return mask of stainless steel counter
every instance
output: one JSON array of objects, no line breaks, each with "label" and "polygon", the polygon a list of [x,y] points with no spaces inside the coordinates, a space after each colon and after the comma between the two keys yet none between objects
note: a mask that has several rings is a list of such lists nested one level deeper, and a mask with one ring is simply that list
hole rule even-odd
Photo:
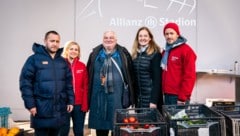
[{"label": "stainless steel counter", "polygon": [[215,69],[208,69],[206,70],[197,70],[197,74],[206,74],[215,75],[219,75],[222,76],[220,75],[225,76],[236,77],[240,77],[240,72],[237,72],[229,70]]},{"label": "stainless steel counter", "polygon": [[217,69],[209,69],[205,70],[197,70],[197,75],[199,79],[202,76],[208,74],[206,75],[219,76],[226,76],[230,77],[230,81],[235,81],[235,98],[236,102],[240,102],[240,71],[236,71],[238,72],[234,71],[227,70]]}]

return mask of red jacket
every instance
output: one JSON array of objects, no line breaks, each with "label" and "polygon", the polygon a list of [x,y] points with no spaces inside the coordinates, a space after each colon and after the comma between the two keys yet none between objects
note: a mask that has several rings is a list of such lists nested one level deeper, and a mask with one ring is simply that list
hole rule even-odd
[{"label": "red jacket", "polygon": [[163,70],[162,81],[163,92],[169,94],[173,94],[178,96],[178,100],[183,101],[190,100],[190,99],[194,85],[196,78],[196,68],[195,63],[196,59],[196,55],[189,45],[188,45],[184,43],[180,45],[172,48],[169,53],[167,65],[167,70]]},{"label": "red jacket", "polygon": [[72,73],[73,81],[72,79],[74,91],[75,97],[75,105],[81,105],[81,110],[85,112],[87,112],[89,107],[88,104],[88,75],[87,70],[85,64],[80,61],[79,62],[79,58],[75,58],[72,64],[68,63],[71,69]]}]

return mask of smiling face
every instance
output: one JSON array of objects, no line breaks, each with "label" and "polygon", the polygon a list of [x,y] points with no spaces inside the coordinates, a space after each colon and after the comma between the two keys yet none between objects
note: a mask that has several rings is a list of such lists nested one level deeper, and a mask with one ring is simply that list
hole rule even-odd
[{"label": "smiling face", "polygon": [[138,38],[139,45],[142,46],[148,45],[151,40],[149,33],[147,30],[143,29],[144,30],[139,31]]},{"label": "smiling face", "polygon": [[165,36],[166,41],[168,44],[172,44],[177,40],[179,36],[175,30],[171,28],[167,28],[164,33],[164,38]]},{"label": "smiling face", "polygon": [[71,45],[70,45],[67,51],[68,51],[68,59],[70,59],[71,60],[76,58],[79,57],[80,51],[80,49],[78,45],[74,44],[73,44]]},{"label": "smiling face", "polygon": [[114,50],[117,43],[117,39],[115,33],[112,31],[108,31],[104,33],[103,38],[103,45],[107,53],[108,52],[109,53],[113,51]]}]

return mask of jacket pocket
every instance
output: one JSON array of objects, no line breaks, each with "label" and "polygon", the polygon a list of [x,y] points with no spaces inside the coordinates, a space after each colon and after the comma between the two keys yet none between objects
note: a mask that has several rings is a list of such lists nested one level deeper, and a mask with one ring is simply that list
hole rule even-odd
[{"label": "jacket pocket", "polygon": [[36,101],[37,112],[36,116],[39,117],[48,118],[53,117],[53,100],[51,99],[47,99],[37,98]]}]

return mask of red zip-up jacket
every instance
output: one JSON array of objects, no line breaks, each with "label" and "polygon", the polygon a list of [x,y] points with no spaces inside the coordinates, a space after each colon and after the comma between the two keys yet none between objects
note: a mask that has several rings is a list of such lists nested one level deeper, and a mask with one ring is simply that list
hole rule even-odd
[{"label": "red zip-up jacket", "polygon": [[78,59],[80,58],[75,58],[72,64],[69,63],[69,61],[67,61],[71,69],[72,73],[73,80],[72,81],[74,90],[75,100],[75,105],[81,105],[81,109],[83,112],[87,112],[89,108],[88,103],[88,75],[86,67],[87,66]]},{"label": "red zip-up jacket", "polygon": [[193,50],[190,47],[190,46],[185,43],[184,43],[172,48],[169,53],[167,65],[167,69],[163,71],[162,80],[162,84],[163,92],[167,94],[173,94],[178,96],[178,100],[185,102],[186,100],[190,100],[190,99],[195,82],[196,78],[196,69],[195,62],[197,57]]}]

